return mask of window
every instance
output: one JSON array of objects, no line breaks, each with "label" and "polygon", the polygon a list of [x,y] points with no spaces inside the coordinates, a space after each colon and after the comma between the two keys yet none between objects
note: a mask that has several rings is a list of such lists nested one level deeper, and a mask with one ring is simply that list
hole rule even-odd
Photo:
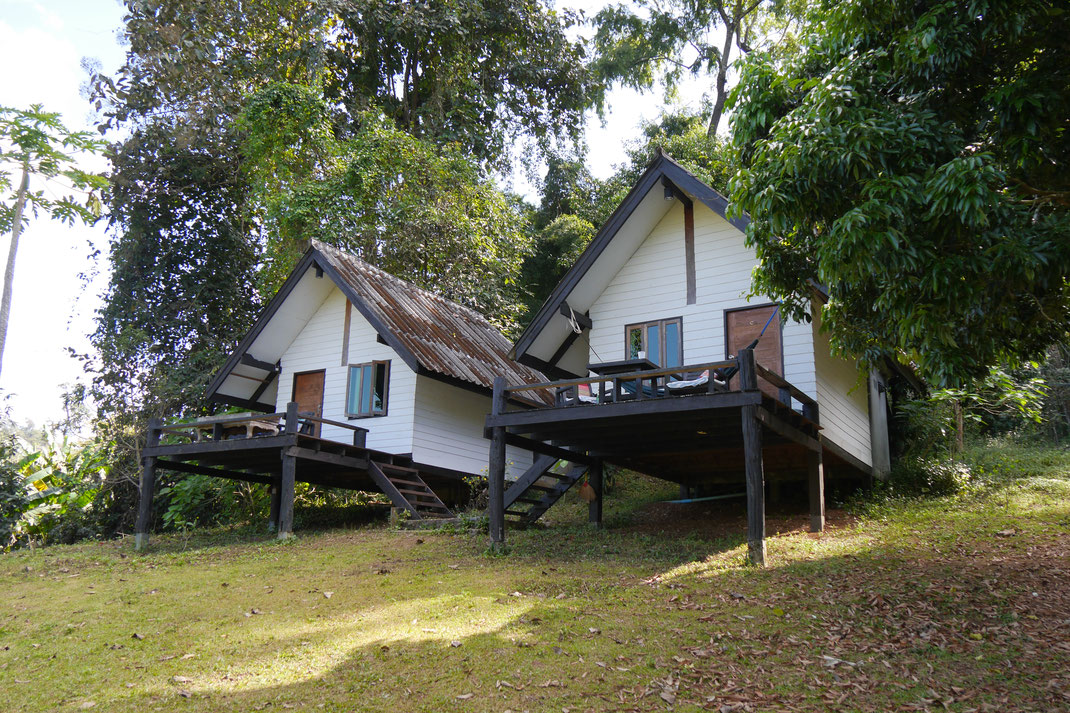
[{"label": "window", "polygon": [[378,361],[369,363],[349,366],[346,406],[346,415],[352,418],[387,415],[387,394],[389,378],[389,361]]},{"label": "window", "polygon": [[651,361],[661,366],[670,367],[683,365],[682,328],[682,318],[675,318],[626,326],[626,358],[631,359],[638,358],[641,351]]}]

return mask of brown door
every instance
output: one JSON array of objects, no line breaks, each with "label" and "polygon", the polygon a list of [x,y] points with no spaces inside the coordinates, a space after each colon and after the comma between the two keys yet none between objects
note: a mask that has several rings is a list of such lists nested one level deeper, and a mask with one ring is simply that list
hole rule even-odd
[{"label": "brown door", "polygon": [[[293,401],[297,403],[299,413],[311,413],[317,416],[322,417],[325,376],[325,370],[298,373],[294,374],[293,391]],[[316,423],[312,431],[312,435],[320,436],[320,424]]]},{"label": "brown door", "polygon": [[[779,375],[784,376],[782,334],[779,313],[769,322],[770,318],[776,309],[775,305],[734,310],[726,312],[726,354],[735,356],[739,350],[748,346],[761,334],[762,329],[768,325],[754,350],[756,362]],[[759,385],[762,391],[776,398],[779,394],[779,389],[759,378]],[[733,387],[738,387],[738,377],[732,381]]]}]

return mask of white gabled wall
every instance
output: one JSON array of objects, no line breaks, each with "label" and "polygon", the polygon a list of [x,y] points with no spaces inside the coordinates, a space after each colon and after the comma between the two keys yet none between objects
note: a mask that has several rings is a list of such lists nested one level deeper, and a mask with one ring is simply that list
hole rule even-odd
[{"label": "white gabled wall", "polygon": [[[486,473],[488,468],[490,441],[483,436],[485,420],[491,409],[491,397],[452,386],[426,376],[417,376],[413,436],[413,458],[415,462],[448,468],[472,474]],[[531,452],[509,446],[506,453],[506,479],[511,480],[518,478],[532,463]]]},{"label": "white gabled wall", "polygon": [[[368,428],[367,447],[391,453],[408,453],[412,451],[413,422],[416,375],[390,347],[377,341],[377,333],[355,308],[351,312],[348,364],[356,364],[379,360],[390,360],[390,375],[388,389],[387,415],[349,420],[345,413],[347,381],[347,367],[341,364],[346,297],[335,287],[283,354],[276,408],[283,412],[292,395],[293,373],[325,369],[323,417]],[[351,443],[352,432],[347,429],[325,425],[321,432],[323,438]]]},{"label": "white gabled wall", "polygon": [[820,330],[820,310],[815,304],[813,330],[819,409],[823,436],[869,466],[873,464],[867,382],[861,380],[856,364],[830,355],[828,336]]},{"label": "white gabled wall", "polygon": [[[725,359],[725,336],[724,309],[769,303],[765,298],[745,299],[751,283],[751,271],[758,264],[754,251],[745,246],[742,232],[701,203],[695,201],[696,304],[686,305],[685,259],[683,231],[683,206],[677,201],[610,283],[590,309],[594,327],[590,335],[591,361],[610,361],[625,358],[625,325],[633,323],[682,316],[685,365]],[[788,321],[783,327],[785,378],[812,397],[817,394],[813,356],[812,330],[808,324]]]}]

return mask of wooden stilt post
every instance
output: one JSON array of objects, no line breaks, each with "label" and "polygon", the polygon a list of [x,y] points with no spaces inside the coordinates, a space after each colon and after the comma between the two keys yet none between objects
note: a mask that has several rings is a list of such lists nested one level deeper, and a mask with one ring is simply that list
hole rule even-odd
[{"label": "wooden stilt post", "polygon": [[[808,451],[807,456],[808,479],[809,483],[810,526],[811,532],[823,532],[825,524],[824,477],[822,451]],[[815,424],[819,424],[819,409],[817,403],[813,404],[803,404],[803,416]]]},{"label": "wooden stilt post", "polygon": [[281,475],[273,478],[273,483],[269,486],[270,508],[268,527],[268,532],[274,532],[278,531],[281,494]]},{"label": "wooden stilt post", "polygon": [[[742,430],[744,450],[747,504],[748,539],[748,558],[753,565],[764,566],[765,560],[765,502],[761,426],[757,416],[757,405],[742,406]],[[739,352],[740,374],[740,386],[742,391],[757,391],[757,382],[753,350],[744,349]]]},{"label": "wooden stilt post", "polygon": [[[281,475],[279,482],[279,505],[277,527],[277,535],[278,539],[292,538],[296,473],[296,458],[283,449],[281,457],[282,464]],[[287,403],[285,430],[287,434],[296,433],[299,427],[298,406],[296,402]]]},{"label": "wooden stilt post", "polygon": [[[153,499],[155,482],[156,456],[142,456],[142,470],[140,484],[140,495],[138,515],[135,531],[135,549],[140,552],[147,547],[149,539],[149,532],[151,528]],[[153,417],[148,423],[146,443],[146,448],[154,447],[159,444],[161,422]]]},{"label": "wooden stilt post", "polygon": [[602,458],[596,458],[590,466],[588,472],[589,482],[595,494],[595,498],[589,504],[589,523],[600,530],[602,526],[603,502],[604,470]]},{"label": "wooden stilt post", "polygon": [[[492,427],[488,474],[488,505],[489,531],[492,551],[504,549],[505,537],[504,496],[504,479],[506,463],[506,452],[505,427]],[[496,416],[504,413],[506,404],[504,377],[499,376],[494,379],[491,415]]]}]

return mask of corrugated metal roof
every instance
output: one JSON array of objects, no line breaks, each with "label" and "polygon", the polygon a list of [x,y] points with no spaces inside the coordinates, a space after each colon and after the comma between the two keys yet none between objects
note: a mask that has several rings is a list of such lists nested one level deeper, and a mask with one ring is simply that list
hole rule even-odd
[{"label": "corrugated metal roof", "polygon": [[313,246],[330,264],[338,275],[375,315],[382,324],[415,358],[427,370],[490,389],[496,376],[504,376],[507,384],[534,383],[548,380],[542,373],[508,358],[512,344],[477,311],[460,305],[416,286],[371,265],[363,260],[314,240]]}]

